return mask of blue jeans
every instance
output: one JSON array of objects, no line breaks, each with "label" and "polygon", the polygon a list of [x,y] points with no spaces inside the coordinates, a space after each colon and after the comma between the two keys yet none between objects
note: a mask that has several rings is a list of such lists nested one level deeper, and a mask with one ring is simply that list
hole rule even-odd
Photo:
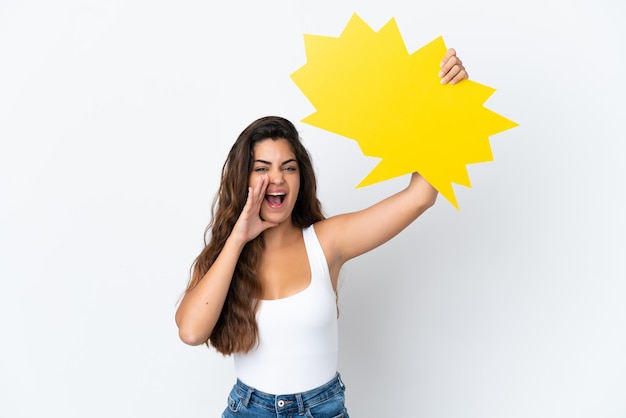
[{"label": "blue jeans", "polygon": [[304,417],[309,418],[349,418],[344,402],[344,395],[345,387],[338,372],[336,377],[329,382],[315,389],[303,393],[284,395],[274,395],[261,392],[244,384],[238,379],[229,396],[228,405],[221,418],[253,418],[257,417],[280,418]]}]

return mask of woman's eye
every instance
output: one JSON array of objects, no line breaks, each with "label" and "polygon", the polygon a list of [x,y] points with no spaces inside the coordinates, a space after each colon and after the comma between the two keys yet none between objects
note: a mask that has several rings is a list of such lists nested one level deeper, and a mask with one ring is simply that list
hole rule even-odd
[{"label": "woman's eye", "polygon": [[256,172],[262,172],[266,171],[266,168],[264,167],[258,167],[253,170]]},{"label": "woman's eye", "polygon": [[296,171],[296,167],[292,166],[287,166],[282,169],[285,171]]}]

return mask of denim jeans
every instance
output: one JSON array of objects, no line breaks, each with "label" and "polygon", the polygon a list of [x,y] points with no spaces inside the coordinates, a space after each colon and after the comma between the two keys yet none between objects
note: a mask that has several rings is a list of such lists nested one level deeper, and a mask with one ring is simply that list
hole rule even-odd
[{"label": "denim jeans", "polygon": [[238,379],[229,396],[228,405],[221,418],[254,418],[258,417],[277,418],[303,418],[349,418],[344,402],[344,395],[345,387],[338,372],[336,377],[329,382],[315,389],[303,393],[284,395],[276,395],[268,394],[247,386]]}]

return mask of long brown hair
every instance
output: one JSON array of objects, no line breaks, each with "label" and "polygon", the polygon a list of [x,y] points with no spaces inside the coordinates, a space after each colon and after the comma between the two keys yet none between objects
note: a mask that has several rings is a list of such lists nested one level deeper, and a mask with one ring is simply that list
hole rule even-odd
[{"label": "long brown hair", "polygon": [[[316,180],[310,156],[300,141],[297,130],[291,122],[281,117],[269,116],[254,121],[241,133],[232,147],[222,169],[221,184],[212,204],[212,218],[205,231],[205,247],[193,263],[192,272],[187,291],[193,289],[203,277],[217,258],[232,230],[246,202],[249,178],[253,164],[253,151],[255,143],[268,139],[284,139],[288,141],[295,155],[299,166],[300,178],[299,193],[291,217],[292,225],[305,228],[324,218],[317,194]],[[222,354],[243,353],[250,351],[258,343],[258,329],[255,316],[262,291],[261,284],[257,271],[264,247],[262,234],[245,245],[237,263],[221,314],[207,342]]]}]

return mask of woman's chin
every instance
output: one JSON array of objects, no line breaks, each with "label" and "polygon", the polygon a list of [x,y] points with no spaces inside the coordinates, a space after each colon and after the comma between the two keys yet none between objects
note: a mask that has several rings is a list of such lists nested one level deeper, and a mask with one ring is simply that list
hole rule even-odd
[{"label": "woman's chin", "polygon": [[273,212],[275,213],[267,212],[262,212],[260,215],[261,219],[265,221],[280,224],[284,223],[286,221],[291,219],[291,216],[283,213],[279,213]]}]

